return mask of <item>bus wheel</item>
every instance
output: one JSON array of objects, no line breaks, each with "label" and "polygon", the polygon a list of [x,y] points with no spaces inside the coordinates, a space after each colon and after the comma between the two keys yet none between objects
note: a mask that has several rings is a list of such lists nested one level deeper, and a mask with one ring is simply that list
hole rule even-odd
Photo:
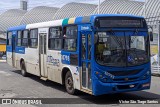
[{"label": "bus wheel", "polygon": [[28,74],[26,71],[26,69],[24,61],[22,61],[21,64],[21,72],[22,76],[26,77]]},{"label": "bus wheel", "polygon": [[71,74],[70,71],[68,71],[65,76],[65,86],[68,93],[73,95],[74,94],[75,94],[74,84],[73,83],[73,79]]}]

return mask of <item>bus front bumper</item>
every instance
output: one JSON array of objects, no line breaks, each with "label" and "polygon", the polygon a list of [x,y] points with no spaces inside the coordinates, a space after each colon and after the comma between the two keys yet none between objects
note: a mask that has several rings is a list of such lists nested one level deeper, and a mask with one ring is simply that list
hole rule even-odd
[{"label": "bus front bumper", "polygon": [[149,79],[137,81],[124,83],[104,83],[97,79],[94,79],[93,91],[93,95],[98,96],[96,95],[108,94],[119,93],[124,92],[137,91],[141,90],[150,89],[151,78],[147,78]]}]

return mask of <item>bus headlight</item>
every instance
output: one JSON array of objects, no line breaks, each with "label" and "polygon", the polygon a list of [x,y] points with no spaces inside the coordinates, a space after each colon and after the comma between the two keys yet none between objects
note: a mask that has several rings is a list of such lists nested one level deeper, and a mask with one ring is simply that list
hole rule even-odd
[{"label": "bus headlight", "polygon": [[103,74],[97,71],[95,72],[97,73],[95,73],[98,78],[101,79],[103,78]]},{"label": "bus headlight", "polygon": [[108,79],[107,78],[103,73],[96,71],[95,74],[98,79],[103,82],[107,82]]}]

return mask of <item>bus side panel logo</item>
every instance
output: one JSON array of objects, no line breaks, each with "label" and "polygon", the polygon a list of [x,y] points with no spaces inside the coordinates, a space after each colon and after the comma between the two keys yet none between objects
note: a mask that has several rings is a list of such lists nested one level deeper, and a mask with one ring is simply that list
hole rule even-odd
[{"label": "bus side panel logo", "polygon": [[89,25],[82,25],[84,26],[80,26],[80,30],[83,31],[91,31],[91,26]]},{"label": "bus side panel logo", "polygon": [[25,47],[16,47],[16,53],[23,54],[25,54]]},{"label": "bus side panel logo", "polygon": [[48,64],[52,64],[51,65],[59,67],[60,65],[60,60],[53,57],[54,56],[49,55],[48,57],[47,55],[47,60]]},{"label": "bus side panel logo", "polygon": [[61,60],[62,58],[62,63],[65,64],[70,64],[70,54],[68,53],[62,53]]}]

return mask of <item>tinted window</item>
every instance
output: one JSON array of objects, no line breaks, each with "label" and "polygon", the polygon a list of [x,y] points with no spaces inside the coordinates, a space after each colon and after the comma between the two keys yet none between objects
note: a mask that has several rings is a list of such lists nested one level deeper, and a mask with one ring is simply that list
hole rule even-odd
[{"label": "tinted window", "polygon": [[28,36],[29,32],[30,31],[27,30],[23,31],[22,43],[22,47],[23,46],[27,47],[28,45]]},{"label": "tinted window", "polygon": [[62,36],[62,31],[61,27],[53,27],[55,28],[50,28],[49,39],[49,44],[48,42],[49,46],[48,44],[49,49],[51,49],[60,50],[62,47],[62,41],[61,34]]},{"label": "tinted window", "polygon": [[32,29],[34,30],[30,30],[30,34],[29,43],[29,47],[32,48],[37,48],[38,44],[38,29]]},{"label": "tinted window", "polygon": [[64,42],[64,48],[63,46],[64,50],[72,51],[76,51],[77,49],[77,26],[69,26],[65,28],[64,31],[64,36],[63,34]]},{"label": "tinted window", "polygon": [[21,46],[22,40],[22,32],[20,31],[18,31],[18,35],[17,42],[17,46]]},{"label": "tinted window", "polygon": [[8,36],[7,45],[12,45],[12,32],[8,32]]}]

